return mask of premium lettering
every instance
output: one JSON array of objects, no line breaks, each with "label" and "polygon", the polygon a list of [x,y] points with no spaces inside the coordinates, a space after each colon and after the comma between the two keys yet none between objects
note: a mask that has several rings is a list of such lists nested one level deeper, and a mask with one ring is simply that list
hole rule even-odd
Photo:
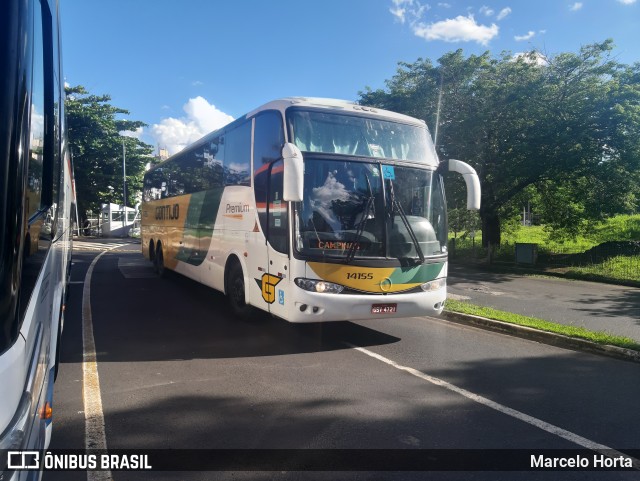
[{"label": "premium lettering", "polygon": [[251,207],[247,204],[242,204],[239,203],[235,204],[226,204],[226,209],[225,213],[228,214],[240,214],[244,213],[249,212],[250,208]]}]

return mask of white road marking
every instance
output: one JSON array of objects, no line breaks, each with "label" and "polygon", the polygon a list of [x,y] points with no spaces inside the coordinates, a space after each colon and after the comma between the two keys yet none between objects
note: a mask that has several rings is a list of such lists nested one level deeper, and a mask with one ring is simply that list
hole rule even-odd
[{"label": "white road marking", "polygon": [[[90,292],[91,279],[94,267],[99,259],[106,253],[121,246],[115,245],[102,252],[92,262],[85,277],[83,291],[82,316],[83,358],[83,394],[85,421],[85,449],[107,450],[104,415],[103,413],[95,343],[93,332]],[[111,470],[99,471],[91,471],[87,470],[87,481],[108,481],[113,480]]]},{"label": "white road marking", "polygon": [[73,249],[77,251],[104,251],[105,249],[109,250],[130,245],[133,244],[125,243],[108,243],[94,242],[74,241],[73,245]]},{"label": "white road marking", "polygon": [[486,398],[454,385],[448,382],[426,374],[413,368],[401,365],[390,359],[364,348],[347,343],[352,348],[402,371],[406,372],[425,381],[461,395],[466,398],[531,425],[576,444],[587,449],[595,451],[610,457],[616,457],[623,456],[631,459],[635,469],[640,469],[640,460],[631,457],[609,447],[590,440],[571,432]]}]

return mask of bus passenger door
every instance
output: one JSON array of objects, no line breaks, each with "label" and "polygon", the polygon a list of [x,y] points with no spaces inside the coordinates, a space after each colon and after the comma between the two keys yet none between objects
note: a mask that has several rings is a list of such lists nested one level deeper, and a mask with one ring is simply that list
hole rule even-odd
[{"label": "bus passenger door", "polygon": [[267,228],[268,278],[263,280],[263,298],[269,305],[269,311],[275,316],[287,318],[287,306],[290,301],[288,297],[290,281],[289,268],[289,215],[287,202],[282,200],[283,186],[283,160],[278,160],[271,165],[269,171],[267,213]]}]

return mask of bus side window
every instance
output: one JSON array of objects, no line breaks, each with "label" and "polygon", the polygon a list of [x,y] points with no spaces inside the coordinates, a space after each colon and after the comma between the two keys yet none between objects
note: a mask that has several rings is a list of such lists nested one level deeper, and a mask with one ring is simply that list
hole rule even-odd
[{"label": "bus side window", "polygon": [[33,83],[31,99],[30,140],[28,166],[27,201],[27,219],[29,219],[40,210],[43,187],[43,178],[45,142],[45,102],[44,57],[43,28],[42,10],[36,7],[35,12],[36,16],[35,20],[33,54]]},{"label": "bus side window", "polygon": [[251,138],[251,121],[247,121],[238,127],[228,132],[225,136],[225,144],[226,149],[224,159],[224,185],[241,185],[250,186]]},{"label": "bus side window", "polygon": [[52,70],[52,44],[50,36],[52,17],[46,2],[35,2],[33,22],[32,66],[33,71],[30,112],[30,131],[28,156],[28,174],[25,199],[26,207],[26,230],[23,234],[24,238],[24,262],[22,268],[20,295],[20,320],[25,313],[24,311],[35,288],[38,276],[43,267],[53,234],[52,216],[55,212],[53,202],[53,192],[58,190],[56,184],[61,179],[53,176],[54,161],[53,128],[55,121],[54,116]]}]

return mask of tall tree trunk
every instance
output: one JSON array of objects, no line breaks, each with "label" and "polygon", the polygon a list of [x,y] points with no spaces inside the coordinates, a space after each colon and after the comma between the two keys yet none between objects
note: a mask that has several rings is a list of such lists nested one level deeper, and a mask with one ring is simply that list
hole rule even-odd
[{"label": "tall tree trunk", "polygon": [[493,212],[488,212],[484,211],[481,216],[482,220],[482,239],[483,247],[496,246],[500,245],[501,241],[501,228],[500,219],[497,213]]}]

